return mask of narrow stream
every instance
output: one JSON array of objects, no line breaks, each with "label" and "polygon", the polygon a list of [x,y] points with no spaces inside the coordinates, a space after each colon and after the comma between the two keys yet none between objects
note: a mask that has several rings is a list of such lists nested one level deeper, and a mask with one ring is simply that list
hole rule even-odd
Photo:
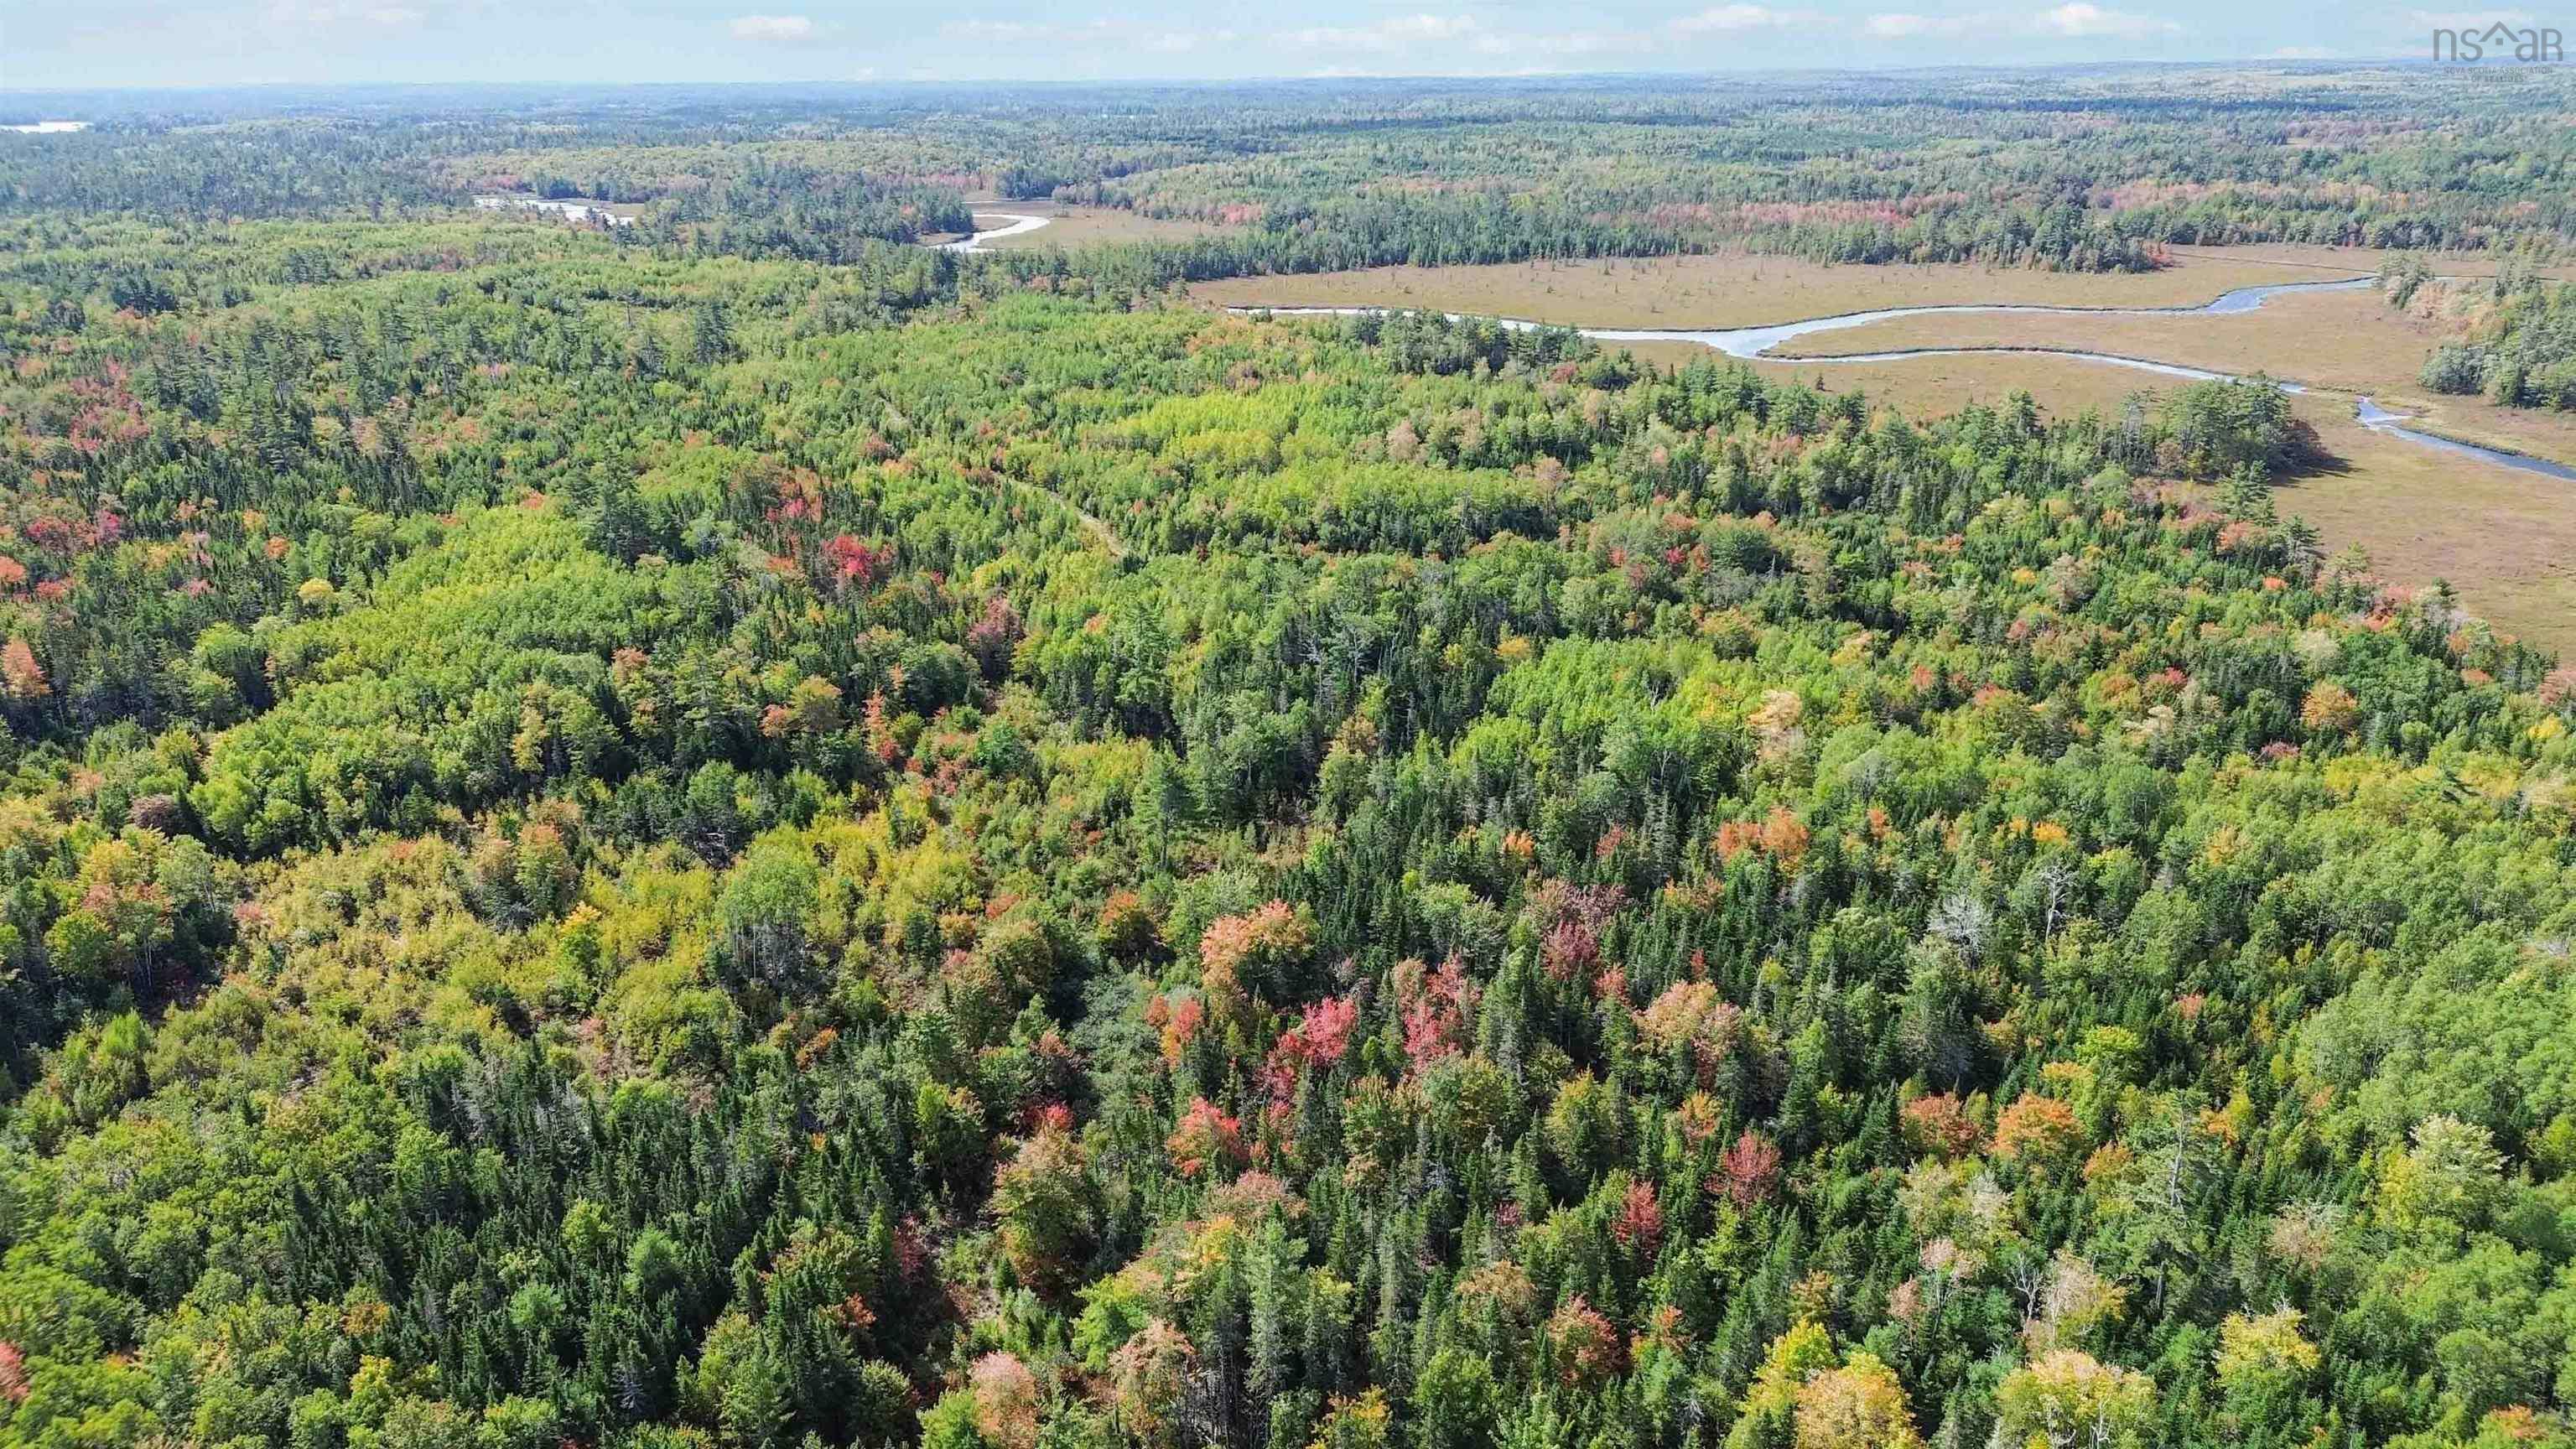
[{"label": "narrow stream", "polygon": [[1004,213],[981,213],[974,217],[979,223],[989,218],[1005,222],[1001,227],[976,230],[970,237],[941,244],[939,249],[963,253],[975,253],[990,250],[984,244],[989,241],[1032,232],[1049,224],[1053,218],[1046,216]]},{"label": "narrow stream", "polygon": [[2410,416],[2388,412],[2366,395],[2357,399],[2356,417],[2364,426],[2401,437],[2418,444],[2503,466],[2564,480],[2576,481],[2576,467],[2530,455],[2486,447],[2397,425]]},{"label": "narrow stream", "polygon": [[[2199,381],[2243,381],[2236,375],[2128,356],[2069,348],[2029,347],[1937,347],[1848,354],[1776,357],[1772,350],[1796,338],[1913,316],[2031,313],[2077,316],[2234,315],[2255,311],[2274,295],[2360,290],[2374,286],[2374,278],[2364,276],[2332,281],[2271,284],[2234,289],[2201,306],[2138,308],[2053,306],[2033,304],[1947,304],[1889,308],[1730,329],[1655,329],[1577,328],[1584,336],[1610,343],[1665,342],[1698,343],[1733,358],[1813,365],[1890,362],[1941,356],[2018,355],[2062,357]],[[2576,468],[2538,457],[2476,445],[2401,426],[2409,416],[2386,411],[2365,395],[2357,398],[2355,417],[2363,426],[2424,446],[2510,468],[2576,482]],[[1354,315],[1402,310],[1382,307],[1235,307],[1230,311],[1279,315]],[[1528,319],[1494,318],[1500,325],[1522,329],[1544,325]],[[2321,390],[2275,378],[2286,392],[2304,394]]]}]

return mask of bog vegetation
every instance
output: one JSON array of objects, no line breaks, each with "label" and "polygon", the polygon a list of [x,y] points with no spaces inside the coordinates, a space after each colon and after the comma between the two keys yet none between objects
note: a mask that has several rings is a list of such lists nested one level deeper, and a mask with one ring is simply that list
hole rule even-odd
[{"label": "bog vegetation", "polygon": [[[850,128],[905,165],[838,173],[840,141],[679,186],[727,150],[680,122],[599,121],[554,151],[496,129],[449,155],[351,121],[287,156],[139,126],[0,143],[0,723],[0,1443],[356,1449],[930,1445],[938,1449],[1716,1449],[2565,1443],[2576,1362],[2576,673],[2319,543],[2269,489],[2303,444],[2276,388],[2208,383],[2114,417],[2045,418],[2028,398],[1926,422],[1710,362],[1662,372],[1564,335],[1418,317],[1300,321],[1215,314],[1162,288],[1206,248],[966,257],[903,244],[957,221],[936,180],[998,122],[932,118]],[[1007,188],[1112,188],[1149,207],[1235,196],[1223,125],[1177,100],[1125,155],[1026,120]],[[2362,203],[2369,140],[2300,152],[2346,225],[2557,227],[2547,180]],[[1521,199],[1300,206],[1288,181],[1241,246],[1364,248],[1459,215],[1549,216]],[[616,234],[437,207],[497,160],[585,195],[656,198]],[[2287,230],[2322,222],[2291,187],[2072,213]],[[2052,168],[2114,164],[2042,145],[2063,112],[1963,106],[1949,126],[2008,128]],[[2500,110],[2416,158],[2553,144]],[[2195,101],[2206,145],[2280,122]]]}]

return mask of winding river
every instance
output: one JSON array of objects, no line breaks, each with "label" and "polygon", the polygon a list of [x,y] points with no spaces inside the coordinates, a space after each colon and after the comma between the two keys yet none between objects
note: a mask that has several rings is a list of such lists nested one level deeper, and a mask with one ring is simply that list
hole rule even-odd
[{"label": "winding river", "polygon": [[[1924,357],[1983,355],[2059,356],[2190,380],[2242,381],[2237,375],[2128,356],[2070,348],[2004,347],[1915,348],[1865,353],[1778,357],[1773,350],[1796,338],[1910,316],[2033,313],[2075,316],[2234,315],[2258,310],[2272,296],[2308,292],[2361,290],[2375,285],[2372,277],[2361,276],[2331,281],[2272,284],[2234,289],[2201,306],[2140,308],[2070,307],[2029,304],[1947,304],[1887,308],[1732,329],[1657,329],[1577,328],[1584,336],[1610,343],[1671,342],[1700,344],[1737,359],[1815,364],[1884,363]],[[2363,426],[2424,446],[2508,468],[2576,482],[2576,468],[2547,459],[2477,445],[2402,426],[2410,417],[2385,410],[2366,395],[2357,397],[2355,417]],[[1279,315],[1354,315],[1398,310],[1379,307],[1235,307],[1230,311]],[[1501,325],[1520,329],[1544,325],[1528,319],[1494,318]],[[2277,379],[2286,392],[2303,393],[2330,391]]]},{"label": "winding river", "polygon": [[1005,213],[981,213],[973,218],[979,223],[987,219],[997,219],[1006,224],[995,228],[977,230],[967,238],[940,244],[941,250],[965,253],[977,253],[991,250],[984,243],[1034,231],[1048,225],[1053,218],[1047,216]]},{"label": "winding river", "polygon": [[[2033,304],[1940,304],[1877,309],[1747,327],[1720,329],[1653,329],[1577,328],[1587,337],[1610,343],[1675,342],[1701,344],[1735,359],[1813,363],[1885,363],[1914,358],[1997,354],[2061,357],[2192,380],[2240,381],[2237,375],[2135,357],[2071,348],[2023,347],[1918,348],[1834,355],[1778,357],[1774,349],[1801,337],[1909,317],[2023,312],[2075,316],[2235,315],[2257,310],[2274,295],[2361,290],[2375,285],[2373,277],[2357,276],[2329,281],[2269,284],[2234,289],[2199,307],[2070,307]],[[2426,447],[2495,465],[2576,482],[2576,467],[2525,454],[2481,446],[2403,426],[2411,416],[2388,411],[2363,394],[2356,399],[2355,419],[2368,428]],[[979,213],[975,220],[1002,222],[940,247],[958,253],[990,252],[989,242],[1036,231],[1053,221],[1050,216],[1010,213]],[[1380,307],[1235,307],[1230,311],[1279,315],[1352,315],[1393,310]],[[1521,328],[1545,325],[1527,319],[1495,318],[1503,326]],[[2322,390],[2280,379],[2284,390],[2301,394]]]}]

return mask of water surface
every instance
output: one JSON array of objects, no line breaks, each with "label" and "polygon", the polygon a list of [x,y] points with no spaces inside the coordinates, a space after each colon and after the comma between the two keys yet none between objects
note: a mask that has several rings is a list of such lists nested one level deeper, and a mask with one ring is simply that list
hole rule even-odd
[{"label": "water surface", "polygon": [[963,253],[975,253],[990,250],[984,244],[989,241],[1028,233],[1048,225],[1052,218],[1046,216],[1003,213],[980,213],[974,218],[979,222],[991,217],[1000,220],[1006,225],[989,229],[979,229],[966,238],[941,244],[939,249]]},{"label": "water surface", "polygon": [[[1990,355],[2024,355],[2066,358],[2196,381],[2245,381],[2239,375],[2117,354],[2071,348],[2035,347],[1930,347],[1835,355],[1777,357],[1772,350],[1796,338],[1907,317],[2004,313],[2032,313],[2075,316],[2232,316],[2256,311],[2275,295],[2362,290],[2376,285],[2374,277],[2358,276],[2330,281],[2268,284],[2234,289],[2199,307],[2091,307],[2032,304],[1942,304],[1887,308],[1736,328],[1702,329],[1575,328],[1584,336],[1607,343],[1697,343],[1736,359],[1793,362],[1800,366],[1895,362],[1919,358]],[[2401,426],[2409,417],[2384,410],[2366,395],[2357,399],[2355,418],[2366,427],[2410,442],[2491,464],[2576,482],[2576,469],[2547,459],[2476,445]],[[1286,315],[1356,315],[1404,310],[1381,307],[1236,307],[1228,310]],[[1492,318],[1501,326],[1526,329],[1547,325],[1520,318]],[[2292,394],[2304,394],[2318,390],[2292,380],[2270,379]]]}]

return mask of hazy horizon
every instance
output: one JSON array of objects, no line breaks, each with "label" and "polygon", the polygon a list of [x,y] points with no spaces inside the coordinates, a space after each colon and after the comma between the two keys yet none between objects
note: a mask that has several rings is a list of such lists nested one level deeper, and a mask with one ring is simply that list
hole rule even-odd
[{"label": "hazy horizon", "polygon": [[1282,14],[1147,2],[1065,14],[1027,0],[995,0],[954,8],[907,4],[868,11],[783,0],[565,0],[506,8],[485,0],[104,0],[92,6],[40,6],[11,18],[0,32],[0,90],[17,93],[295,86],[531,84],[1198,83],[1347,78],[1427,79],[2010,67],[2137,62],[2394,61],[2427,56],[2433,29],[2548,25],[2537,12],[2305,5],[2253,13],[2207,0],[2072,0],[2057,5],[1910,7],[1905,0],[1864,3],[1611,5],[1570,17],[1529,5],[1395,6],[1340,0]]}]

